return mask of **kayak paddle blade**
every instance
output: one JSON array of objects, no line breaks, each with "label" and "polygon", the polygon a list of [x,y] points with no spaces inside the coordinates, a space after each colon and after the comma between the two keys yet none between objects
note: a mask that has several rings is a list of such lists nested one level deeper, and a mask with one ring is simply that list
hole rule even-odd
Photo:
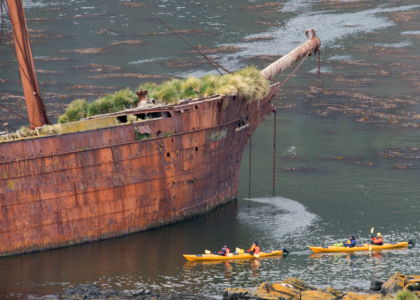
[{"label": "kayak paddle blade", "polygon": [[258,258],[260,255],[261,254],[254,254],[254,257]]},{"label": "kayak paddle blade", "polygon": [[211,251],[207,250],[205,250],[205,254],[211,254]]},{"label": "kayak paddle blade", "polygon": [[374,228],[373,226],[371,229],[371,234],[373,234]]},{"label": "kayak paddle blade", "polygon": [[372,249],[372,245],[370,245],[369,250],[371,253]]}]

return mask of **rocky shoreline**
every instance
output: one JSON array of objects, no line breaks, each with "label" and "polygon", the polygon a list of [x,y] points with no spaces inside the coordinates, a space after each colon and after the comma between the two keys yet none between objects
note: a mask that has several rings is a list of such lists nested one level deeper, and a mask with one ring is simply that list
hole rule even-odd
[{"label": "rocky shoreline", "polygon": [[[313,300],[317,299],[328,300],[361,300],[404,299],[411,300],[420,298],[420,276],[412,275],[405,275],[397,272],[392,277],[387,280],[383,280],[374,278],[371,282],[370,290],[361,289],[354,287],[340,290],[329,287],[322,289],[306,284],[301,279],[291,278],[287,279],[279,283],[263,283],[257,289],[235,288],[225,290],[222,296],[224,300]],[[148,300],[178,300],[182,299],[191,300],[215,300],[213,297],[183,293],[175,294],[158,294],[151,291],[143,289],[119,291],[102,289],[95,285],[89,284],[85,284],[74,288],[67,288],[64,292],[54,295],[56,299],[64,300],[99,299],[111,299],[116,300],[125,299]]]}]

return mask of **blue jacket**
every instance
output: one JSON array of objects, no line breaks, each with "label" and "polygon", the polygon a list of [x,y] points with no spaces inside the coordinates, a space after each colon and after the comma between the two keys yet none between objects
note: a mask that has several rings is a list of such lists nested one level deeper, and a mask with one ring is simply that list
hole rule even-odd
[{"label": "blue jacket", "polygon": [[342,246],[349,247],[354,247],[356,243],[356,240],[354,239],[350,239],[350,244],[346,243]]}]

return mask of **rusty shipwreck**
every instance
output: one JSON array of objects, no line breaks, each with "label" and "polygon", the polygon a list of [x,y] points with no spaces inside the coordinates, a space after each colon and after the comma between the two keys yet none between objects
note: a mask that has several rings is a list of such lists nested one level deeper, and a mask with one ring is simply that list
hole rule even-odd
[{"label": "rusty shipwreck", "polygon": [[[150,105],[128,109],[116,113],[89,118],[62,125],[62,134],[44,136],[37,131],[37,136],[28,136],[6,133],[10,138],[0,142],[0,256],[10,255],[54,248],[115,237],[145,230],[176,222],[208,211],[237,197],[240,166],[243,151],[251,134],[274,109],[271,102],[282,83],[271,84],[268,96],[259,101],[246,101],[236,96],[215,95],[210,97],[184,100],[172,105]],[[23,10],[22,0],[7,0],[31,128],[41,127],[49,122],[39,91]],[[308,30],[306,42],[265,69],[261,71],[268,80],[289,67],[297,61],[318,51],[321,43],[313,30]],[[126,119],[129,114],[135,114],[139,119],[133,122]],[[139,98],[143,99],[146,95],[139,92]],[[139,135],[149,135],[146,139],[139,138]]]}]

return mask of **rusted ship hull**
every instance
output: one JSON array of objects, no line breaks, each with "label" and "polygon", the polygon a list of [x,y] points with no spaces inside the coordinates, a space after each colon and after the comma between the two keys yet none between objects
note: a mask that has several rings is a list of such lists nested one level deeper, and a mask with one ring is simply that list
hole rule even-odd
[{"label": "rusted ship hull", "polygon": [[[280,86],[273,85],[268,96],[262,101],[247,102],[235,97],[219,97],[194,101],[184,104],[159,108],[168,112],[171,117],[107,128],[0,144],[0,256],[17,254],[60,247],[115,237],[158,227],[185,219],[210,210],[237,197],[240,165],[243,152],[250,135],[273,109],[271,101]],[[153,138],[138,140],[136,133],[137,129],[151,131]]]}]

